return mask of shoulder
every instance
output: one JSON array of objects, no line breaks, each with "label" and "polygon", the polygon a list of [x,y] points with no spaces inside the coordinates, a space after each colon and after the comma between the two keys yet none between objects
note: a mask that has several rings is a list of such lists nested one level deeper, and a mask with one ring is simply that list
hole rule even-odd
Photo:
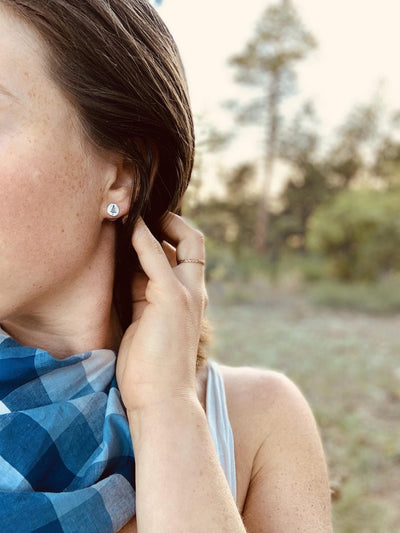
[{"label": "shoulder", "polygon": [[258,530],[267,519],[280,531],[297,531],[300,525],[303,531],[330,531],[331,509],[328,471],[318,427],[310,406],[304,395],[296,383],[282,372],[265,368],[244,366],[234,367],[220,364],[225,386],[228,410],[238,436],[244,442],[250,438],[251,444],[251,472],[243,505],[243,518],[249,531]]},{"label": "shoulder", "polygon": [[319,431],[315,418],[309,403],[297,384],[284,373],[266,368],[245,366],[236,367],[220,364],[221,373],[224,381],[228,410],[250,430],[259,449],[265,441],[273,442],[279,439],[281,448],[285,441],[289,446],[291,440],[297,435],[303,438],[307,436],[321,445]]},{"label": "shoulder", "polygon": [[260,367],[247,366],[233,367],[219,363],[225,386],[227,401],[235,410],[239,409],[248,414],[250,413],[260,421],[273,420],[279,414],[280,421],[285,413],[297,412],[310,413],[310,407],[302,392],[295,382],[283,373],[278,371]]}]

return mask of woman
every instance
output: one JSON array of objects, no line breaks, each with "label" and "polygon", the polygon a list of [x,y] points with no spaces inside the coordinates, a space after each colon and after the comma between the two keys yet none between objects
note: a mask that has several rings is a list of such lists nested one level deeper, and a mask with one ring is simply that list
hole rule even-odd
[{"label": "woman", "polygon": [[185,77],[174,41],[155,10],[144,0],[0,0],[0,288],[0,380],[0,519],[2,531],[105,531],[325,532],[332,531],[328,474],[317,426],[307,402],[295,384],[279,372],[246,367],[235,368],[208,361],[203,348],[207,341],[204,238],[181,217],[181,199],[188,185],[193,163],[194,135]]}]

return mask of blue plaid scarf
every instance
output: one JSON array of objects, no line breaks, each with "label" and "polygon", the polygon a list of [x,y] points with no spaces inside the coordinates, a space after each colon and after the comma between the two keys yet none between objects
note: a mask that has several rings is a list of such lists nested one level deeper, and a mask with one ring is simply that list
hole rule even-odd
[{"label": "blue plaid scarf", "polygon": [[115,533],[135,515],[135,464],[131,438],[126,413],[115,378],[116,353],[108,349],[100,349],[71,356],[63,360],[56,359],[44,350],[20,345],[0,327],[0,529],[2,533],[23,533],[27,532]]}]

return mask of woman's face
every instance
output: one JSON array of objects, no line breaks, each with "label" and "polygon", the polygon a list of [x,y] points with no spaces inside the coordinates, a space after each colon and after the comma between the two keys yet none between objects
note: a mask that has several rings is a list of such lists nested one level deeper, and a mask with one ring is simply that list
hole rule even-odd
[{"label": "woman's face", "polygon": [[99,245],[103,220],[107,217],[103,191],[114,177],[116,167],[83,141],[75,125],[76,116],[72,107],[44,72],[44,54],[39,40],[31,28],[9,14],[5,9],[0,7],[0,264],[0,320],[23,310],[35,309],[40,298],[45,298],[57,288],[67,287],[83,268],[87,268]]}]

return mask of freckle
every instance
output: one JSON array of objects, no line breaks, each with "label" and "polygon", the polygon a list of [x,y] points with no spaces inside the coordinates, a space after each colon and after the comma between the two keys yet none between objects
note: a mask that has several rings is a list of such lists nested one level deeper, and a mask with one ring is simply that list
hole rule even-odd
[{"label": "freckle", "polygon": [[65,232],[64,228],[62,228],[61,231],[63,234]]}]

